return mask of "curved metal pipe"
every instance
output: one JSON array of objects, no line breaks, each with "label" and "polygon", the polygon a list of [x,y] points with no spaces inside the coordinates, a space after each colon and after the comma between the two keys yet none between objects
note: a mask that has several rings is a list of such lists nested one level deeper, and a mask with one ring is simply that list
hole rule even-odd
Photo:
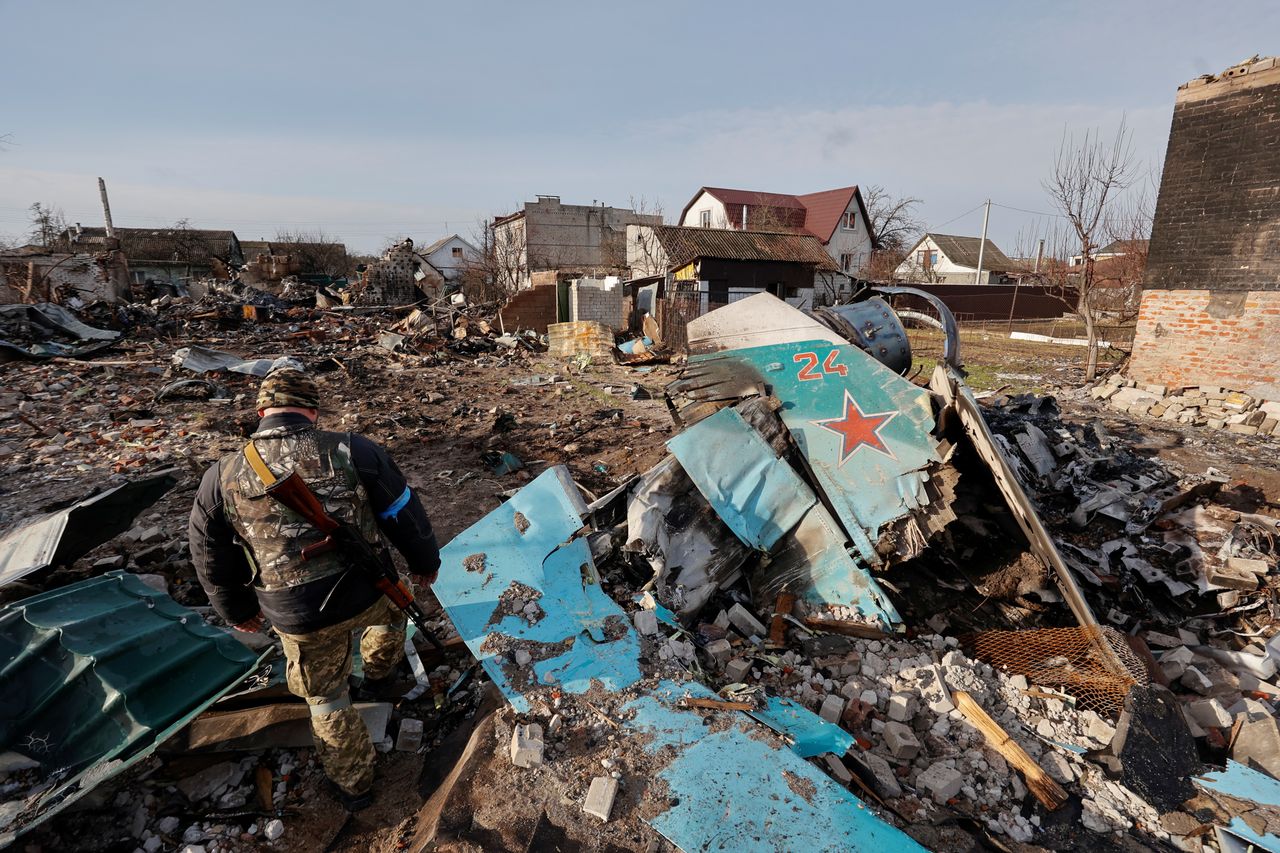
[{"label": "curved metal pipe", "polygon": [[[916,288],[897,286],[873,286],[871,290],[888,295],[910,295],[919,297],[925,300],[938,312],[940,320],[939,328],[944,332],[944,361],[949,365],[956,368],[961,367],[960,346],[957,324],[953,314],[941,298],[933,294]],[[916,316],[915,313],[897,312],[902,316]]]}]

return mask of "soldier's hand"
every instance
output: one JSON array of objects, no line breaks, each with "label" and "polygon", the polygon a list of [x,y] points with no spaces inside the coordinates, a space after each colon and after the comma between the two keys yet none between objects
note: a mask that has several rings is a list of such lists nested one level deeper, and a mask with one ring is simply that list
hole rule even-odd
[{"label": "soldier's hand", "polygon": [[233,626],[235,630],[246,633],[260,633],[264,625],[264,616],[260,610],[255,616],[248,620]]},{"label": "soldier's hand", "polygon": [[413,584],[418,587],[424,588],[428,587],[435,582],[438,576],[438,572],[430,575],[426,575],[411,573],[410,577]]}]

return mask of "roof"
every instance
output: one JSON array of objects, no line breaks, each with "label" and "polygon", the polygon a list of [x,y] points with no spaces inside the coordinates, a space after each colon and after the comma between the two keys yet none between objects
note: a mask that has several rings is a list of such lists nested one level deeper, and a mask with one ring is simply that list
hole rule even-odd
[{"label": "roof", "polygon": [[[136,228],[118,227],[113,230],[122,250],[131,260],[165,260],[206,261],[211,258],[230,259],[232,247],[238,243],[235,233],[230,230],[186,228]],[[106,229],[101,227],[77,227],[63,231],[59,238],[73,246],[85,243],[103,243],[106,239]]]},{"label": "roof", "polygon": [[[825,243],[831,239],[851,201],[856,198],[864,220],[870,222],[857,185],[799,195],[703,186],[682,210],[679,222],[683,222],[691,207],[704,192],[724,204],[731,224],[739,229],[742,225],[741,207],[754,208],[771,208],[784,211],[796,211],[795,217],[781,216],[784,221],[777,224],[783,227],[794,226],[796,230],[808,233]],[[750,222],[750,210],[748,210],[748,225]]]},{"label": "roof", "polygon": [[345,252],[345,244],[338,242],[311,242],[264,240],[241,240],[240,244],[245,261],[252,261],[258,254],[279,255],[323,249],[327,250],[332,247],[339,247]]},{"label": "roof", "polygon": [[677,226],[654,226],[654,233],[667,256],[670,267],[680,267],[700,258],[713,258],[729,260],[770,261],[809,264],[823,270],[834,271],[839,269],[817,238],[811,235],[782,232],[769,232]]},{"label": "roof", "polygon": [[1145,251],[1149,243],[1147,239],[1131,239],[1127,240],[1116,240],[1098,250],[1094,253],[1095,257],[1099,255],[1120,255]]},{"label": "roof", "polygon": [[[979,250],[982,239],[978,237],[926,233],[916,245],[918,246],[927,239],[931,239],[945,256],[957,265],[977,269]],[[982,260],[982,268],[987,271],[1014,271],[1023,269],[1022,265],[1014,261],[1004,254],[991,240],[986,239]]]},{"label": "roof", "polygon": [[444,237],[417,251],[425,257],[430,255],[437,251],[453,240],[458,240],[474,250],[476,248],[468,241],[456,233]]},{"label": "roof", "polygon": [[858,187],[856,185],[799,196],[807,211],[805,229],[824,242],[829,241],[837,228],[851,200],[856,196],[864,222],[869,223],[865,207],[862,202]]}]

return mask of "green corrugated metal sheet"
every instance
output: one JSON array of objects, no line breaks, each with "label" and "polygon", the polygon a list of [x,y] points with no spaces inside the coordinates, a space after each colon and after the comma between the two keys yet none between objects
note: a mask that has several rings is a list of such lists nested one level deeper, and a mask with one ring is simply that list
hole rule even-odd
[{"label": "green corrugated metal sheet", "polygon": [[[8,832],[20,833],[51,816],[104,779],[130,766],[255,669],[260,659],[236,640],[133,576],[117,571],[19,601],[0,610],[0,751],[13,750],[40,762],[47,778],[57,780],[41,797],[31,802]],[[0,832],[0,846],[13,839]]]}]

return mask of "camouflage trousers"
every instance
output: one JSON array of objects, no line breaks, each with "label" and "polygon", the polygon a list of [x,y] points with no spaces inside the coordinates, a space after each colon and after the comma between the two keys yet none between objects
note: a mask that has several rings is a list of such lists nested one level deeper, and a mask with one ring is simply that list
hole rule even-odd
[{"label": "camouflage trousers", "polygon": [[348,681],[352,671],[352,636],[359,630],[359,646],[366,679],[376,679],[388,676],[404,656],[406,617],[388,599],[382,597],[362,613],[341,623],[306,634],[279,633],[287,660],[286,677],[289,690],[310,704],[313,739],[319,758],[328,777],[346,792],[357,796],[369,790],[373,783],[375,750],[363,720],[351,703]]}]

